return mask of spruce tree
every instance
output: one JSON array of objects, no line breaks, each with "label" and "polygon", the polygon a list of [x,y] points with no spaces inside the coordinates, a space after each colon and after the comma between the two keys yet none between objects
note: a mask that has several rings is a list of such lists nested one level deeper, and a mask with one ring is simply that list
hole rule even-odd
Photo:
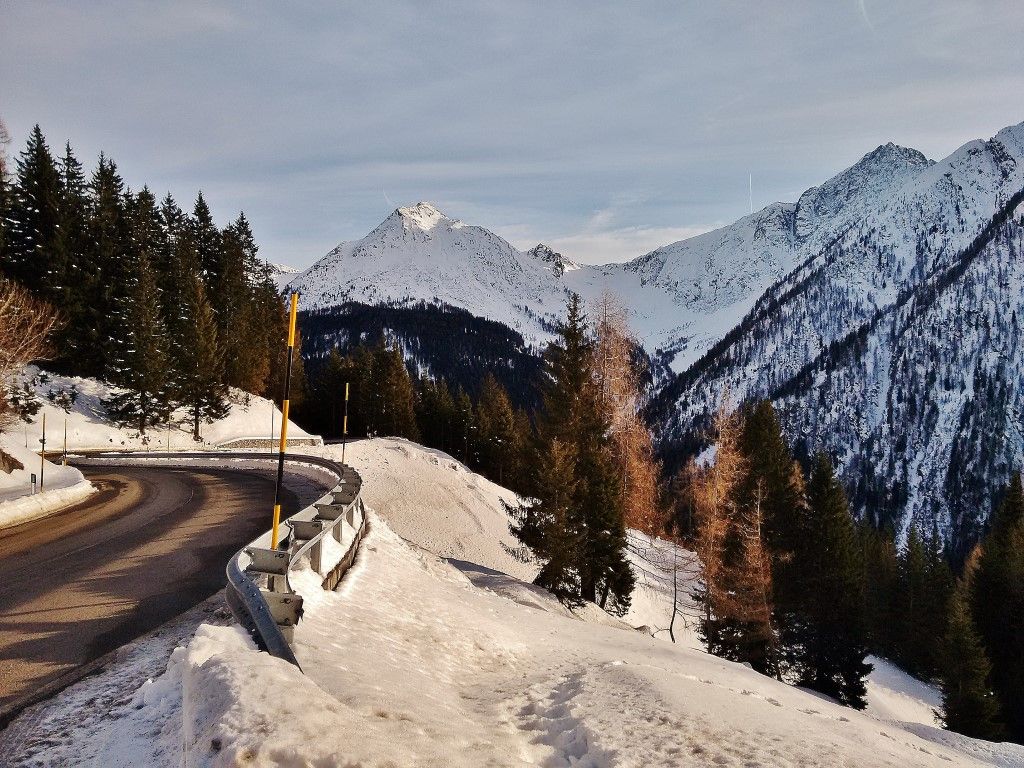
[{"label": "spruce tree", "polygon": [[458,456],[467,466],[476,466],[477,450],[477,427],[471,399],[469,394],[459,385],[453,399],[454,405],[452,427],[452,455]]},{"label": "spruce tree", "polygon": [[507,507],[511,516],[510,531],[523,546],[513,553],[522,560],[537,560],[543,565],[534,583],[553,593],[562,603],[572,607],[582,605],[579,555],[585,536],[583,524],[576,503],[578,480],[575,464],[575,448],[555,438],[536,447],[530,503]]},{"label": "spruce tree", "polygon": [[454,437],[456,430],[456,404],[447,383],[444,379],[423,378],[421,382],[416,405],[417,424],[423,443],[455,456]]},{"label": "spruce tree", "polygon": [[[588,602],[597,602],[614,613],[623,614],[628,608],[635,579],[625,556],[626,532],[618,477],[609,441],[609,411],[602,408],[600,387],[594,374],[592,345],[579,297],[573,294],[568,302],[566,319],[559,329],[559,337],[547,347],[542,411],[538,419],[539,458],[552,458],[556,450],[567,452],[564,464],[572,466],[574,493],[560,519],[568,529],[543,545],[539,558],[544,562],[549,558],[564,562],[573,584],[578,584],[578,599]],[[534,498],[538,499],[540,476],[532,473],[524,482],[528,498],[521,507],[510,509],[514,520],[527,517]],[[573,552],[552,554],[551,547],[569,540],[575,542]],[[524,545],[538,553],[536,543],[520,538]],[[545,571],[542,567],[540,579],[542,584]]]},{"label": "spruce tree", "polygon": [[8,234],[10,226],[11,200],[11,187],[10,170],[8,154],[8,146],[10,142],[10,137],[7,127],[0,117],[0,273],[3,273],[7,258]]},{"label": "spruce tree", "polygon": [[62,278],[53,300],[69,320],[58,335],[57,343],[58,353],[57,366],[76,372],[87,366],[92,353],[81,354],[97,342],[90,324],[95,318],[94,304],[100,295],[100,287],[89,241],[89,203],[85,175],[80,163],[74,155],[71,146],[67,144],[59,168],[61,185],[60,224],[57,243],[59,267]]},{"label": "spruce tree", "polygon": [[896,658],[906,669],[918,674],[926,672],[930,646],[937,636],[926,634],[926,629],[930,623],[928,619],[928,599],[926,594],[928,586],[928,565],[925,545],[916,526],[912,524],[908,532],[906,544],[899,557],[897,592],[897,627]]},{"label": "spruce tree", "polygon": [[[215,224],[209,206],[200,190],[194,205],[193,213],[188,222],[197,253],[201,275],[209,294],[214,296],[221,278],[222,266],[222,249],[221,234]],[[216,308],[219,317],[223,312],[220,303],[216,302]]]},{"label": "spruce tree", "polygon": [[1008,735],[1013,741],[1024,742],[1024,669],[1024,490],[1019,473],[1014,473],[1003,500],[992,520],[990,533],[983,540],[977,569],[971,583],[971,612],[992,666],[991,682],[997,696]]},{"label": "spruce tree", "polygon": [[90,213],[89,218],[89,241],[90,259],[96,270],[96,293],[87,307],[88,315],[81,320],[89,330],[81,348],[74,351],[83,369],[82,374],[91,376],[116,377],[118,373],[110,367],[118,360],[120,336],[129,321],[122,313],[133,300],[130,293],[138,278],[133,272],[135,263],[130,245],[130,229],[125,203],[124,185],[115,164],[102,153],[89,184]]},{"label": "spruce tree", "polygon": [[864,562],[865,584],[865,599],[869,644],[876,653],[892,658],[896,658],[901,615],[897,604],[899,575],[898,554],[894,539],[889,530],[877,530],[866,518],[857,526]]},{"label": "spruce tree", "polygon": [[[267,308],[258,313],[267,320],[264,334],[254,334],[253,344],[265,344],[268,351],[268,371],[263,388],[264,396],[280,404],[283,394],[288,362],[287,349],[288,323],[288,313],[278,296],[271,301],[266,302]],[[290,397],[290,408],[301,413],[308,388],[302,351],[303,346],[301,324],[296,330],[292,361]]]},{"label": "spruce tree", "polygon": [[183,306],[179,352],[180,357],[177,363],[176,400],[188,410],[195,440],[201,440],[201,422],[210,423],[225,416],[228,410],[227,394],[228,388],[223,375],[223,352],[218,343],[216,324],[212,307],[206,296],[204,284],[196,273],[187,278],[191,284],[186,292]]},{"label": "spruce tree", "polygon": [[800,684],[828,695],[853,708],[862,709],[866,706],[864,677],[871,671],[871,665],[865,662],[867,652],[863,592],[863,568],[852,518],[849,511],[846,496],[829,459],[824,453],[817,453],[807,485],[808,512],[802,543],[797,553],[805,594],[799,621],[790,633],[796,647],[795,670]]},{"label": "spruce tree", "polygon": [[370,413],[370,423],[375,433],[384,436],[397,436],[414,440],[418,439],[414,405],[414,390],[399,344],[388,346],[382,339],[375,351],[369,388],[371,398]]},{"label": "spruce tree", "polygon": [[947,729],[975,738],[997,741],[1005,732],[1000,722],[998,702],[988,683],[991,666],[971,617],[969,606],[970,575],[965,573],[965,580],[955,592],[949,605],[948,624],[940,646],[940,657],[943,723]]},{"label": "spruce tree", "polygon": [[344,408],[345,387],[348,377],[345,362],[337,346],[333,346],[328,356],[327,360],[312,386],[316,402],[325,434],[335,436],[341,436],[343,427],[342,423]]},{"label": "spruce tree", "polygon": [[158,287],[155,274],[146,255],[137,261],[137,276],[127,294],[126,303],[119,315],[125,321],[119,333],[114,362],[110,369],[111,380],[124,390],[105,401],[105,406],[115,422],[136,427],[143,436],[147,428],[166,420],[170,410],[168,386],[167,337],[160,311]]},{"label": "spruce tree", "polygon": [[264,387],[270,366],[268,344],[259,341],[267,336],[265,332],[267,314],[274,311],[273,305],[279,303],[276,290],[270,286],[269,277],[256,258],[256,246],[247,220],[241,214],[236,221],[224,229],[220,236],[220,254],[215,281],[218,306],[218,327],[226,362],[226,376],[229,384],[247,391],[258,391]]},{"label": "spruce tree", "polygon": [[0,266],[7,277],[27,287],[42,298],[52,301],[64,279],[63,266],[58,260],[61,213],[61,185],[57,165],[42,133],[37,124],[31,132],[27,145],[18,158],[16,178],[11,194],[5,263]]},{"label": "spruce tree", "polygon": [[506,391],[492,374],[488,373],[484,379],[476,409],[481,471],[499,484],[504,484],[506,474],[512,475],[516,470],[515,462],[519,451],[516,415]]}]

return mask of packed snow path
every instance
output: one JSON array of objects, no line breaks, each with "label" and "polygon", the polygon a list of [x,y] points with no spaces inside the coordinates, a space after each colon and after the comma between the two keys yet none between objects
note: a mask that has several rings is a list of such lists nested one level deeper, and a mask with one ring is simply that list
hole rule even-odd
[{"label": "packed snow path", "polygon": [[[363,475],[367,503],[376,507],[356,563],[336,592],[324,592],[312,572],[299,571],[292,582],[304,594],[306,613],[296,631],[295,648],[304,672],[258,651],[237,627],[202,625],[188,645],[173,652],[167,670],[110,713],[111,722],[40,753],[28,765],[73,764],[99,766],[315,766],[321,768],[368,766],[756,766],[1024,766],[1024,749],[969,740],[920,723],[901,723],[851,710],[681,644],[651,637],[595,610],[573,615],[542,591],[503,572],[510,560],[500,543],[508,543],[501,500],[511,496],[443,454],[401,441],[375,440],[349,447],[348,459]],[[914,709],[891,694],[904,683],[890,675],[889,712],[903,718]],[[69,691],[65,712],[41,717],[47,727],[78,721]],[[439,542],[445,559],[423,547],[424,541]]]}]

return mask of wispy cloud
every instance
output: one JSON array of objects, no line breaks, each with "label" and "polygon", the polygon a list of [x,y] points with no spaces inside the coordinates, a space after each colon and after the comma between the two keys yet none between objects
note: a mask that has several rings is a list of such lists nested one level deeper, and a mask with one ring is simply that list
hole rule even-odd
[{"label": "wispy cloud", "polygon": [[[686,227],[643,227],[635,226],[597,231],[591,230],[551,237],[543,241],[570,259],[578,262],[596,264],[626,261],[647,253],[661,246],[707,232],[715,227],[692,226]],[[504,233],[518,248],[526,249],[537,243],[533,240],[516,236],[512,233]]]},{"label": "wispy cloud", "polygon": [[784,14],[764,4],[663,2],[650,13],[634,14],[613,3],[455,0],[438,5],[402,0],[361,3],[284,4],[267,0],[227,7],[204,2],[38,1],[5,4],[0,32],[0,69],[5,75],[1,111],[18,145],[37,121],[56,146],[69,139],[87,162],[104,149],[117,160],[129,183],[189,199],[202,187],[223,221],[244,207],[269,258],[305,266],[336,242],[363,236],[394,206],[425,199],[452,206],[453,215],[515,236],[518,245],[546,239],[575,259],[598,261],[627,258],[701,230],[703,222],[727,222],[747,213],[747,174],[755,176],[755,207],[819,183],[882,142],[894,140],[936,157],[1023,119],[1024,63],[1018,0],[963,0],[959,3],[792,0]]}]

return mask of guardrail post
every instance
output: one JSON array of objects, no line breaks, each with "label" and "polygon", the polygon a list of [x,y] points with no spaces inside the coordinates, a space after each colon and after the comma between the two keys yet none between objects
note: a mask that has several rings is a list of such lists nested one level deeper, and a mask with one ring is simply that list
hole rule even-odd
[{"label": "guardrail post", "polygon": [[322,545],[320,540],[317,540],[310,551],[310,561],[312,570],[321,576],[321,561]]}]

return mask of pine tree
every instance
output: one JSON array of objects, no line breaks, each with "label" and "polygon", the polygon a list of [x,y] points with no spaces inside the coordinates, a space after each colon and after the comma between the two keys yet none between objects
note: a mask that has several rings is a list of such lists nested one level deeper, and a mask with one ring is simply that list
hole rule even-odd
[{"label": "pine tree", "polygon": [[414,406],[414,389],[399,345],[388,346],[382,339],[375,350],[369,385],[370,400],[368,422],[376,435],[404,437],[414,441],[418,438]]},{"label": "pine tree", "polygon": [[807,486],[808,513],[801,547],[796,551],[805,592],[799,623],[790,630],[790,640],[799,651],[795,659],[795,670],[800,684],[828,695],[853,708],[862,709],[866,706],[864,677],[871,671],[871,665],[864,661],[867,652],[863,592],[863,568],[852,518],[849,512],[846,496],[827,455],[818,453]]},{"label": "pine tree", "polygon": [[515,412],[506,391],[492,374],[488,373],[484,379],[476,409],[481,472],[503,486],[507,474],[513,476],[517,469],[516,462],[520,450]]},{"label": "pine tree", "polygon": [[6,235],[6,260],[0,267],[8,277],[28,287],[43,299],[52,300],[63,279],[61,265],[56,262],[60,227],[61,185],[57,166],[40,128],[37,124],[31,132],[26,148],[18,157],[16,179],[11,194],[8,231]]},{"label": "pine tree", "polygon": [[1019,694],[1024,688],[1024,490],[1019,473],[1014,473],[1004,495],[1004,499],[993,517],[990,533],[983,539],[977,569],[971,582],[971,613],[992,666],[991,683],[996,693],[1009,737],[1015,741],[1024,742],[1024,698]]},{"label": "pine tree", "polygon": [[971,575],[969,567],[954,593],[949,606],[947,627],[940,646],[941,685],[943,706],[942,717],[946,728],[975,738],[997,740],[1005,734],[999,719],[999,704],[988,684],[991,666],[970,614],[969,601]]},{"label": "pine tree", "polygon": [[111,397],[104,403],[112,418],[118,423],[135,426],[143,436],[147,428],[166,420],[169,410],[167,351],[167,336],[160,313],[158,288],[155,274],[147,257],[143,256],[137,261],[137,276],[128,293],[125,306],[120,314],[124,319],[124,325],[120,330],[115,361],[111,368],[111,379],[125,391]]},{"label": "pine tree", "polygon": [[[549,584],[545,574],[551,561],[558,563],[558,570],[572,575],[559,582],[575,584],[572,601],[597,602],[613,613],[622,614],[628,609],[635,579],[625,556],[626,532],[618,480],[609,440],[610,413],[602,409],[600,387],[594,373],[593,341],[589,337],[579,297],[573,294],[568,302],[566,319],[559,329],[559,336],[545,351],[546,366],[542,410],[538,417],[538,461],[551,460],[557,452],[565,451],[563,466],[572,466],[573,496],[565,502],[565,511],[555,517],[565,529],[556,533],[542,527],[549,539],[542,542],[522,536],[523,530],[513,524],[512,529],[522,543],[544,563],[538,583]],[[521,505],[510,509],[514,521],[529,518],[532,506],[540,503],[545,478],[536,470],[523,479],[528,499]],[[573,552],[556,552],[554,547],[573,541]]]},{"label": "pine tree", "polygon": [[[207,291],[214,295],[221,279],[222,265],[222,251],[221,234],[215,224],[209,207],[201,191],[200,191],[195,202],[192,215],[188,223],[199,261],[201,275]],[[217,308],[218,316],[224,313],[218,303]]]},{"label": "pine tree", "polygon": [[193,436],[196,441],[201,439],[200,427],[203,422],[210,423],[225,416],[228,410],[228,388],[224,380],[222,350],[218,344],[217,331],[213,309],[206,297],[204,284],[196,273],[188,277],[190,285],[186,291],[182,314],[181,332],[175,392],[176,400],[188,409],[193,427]]}]

